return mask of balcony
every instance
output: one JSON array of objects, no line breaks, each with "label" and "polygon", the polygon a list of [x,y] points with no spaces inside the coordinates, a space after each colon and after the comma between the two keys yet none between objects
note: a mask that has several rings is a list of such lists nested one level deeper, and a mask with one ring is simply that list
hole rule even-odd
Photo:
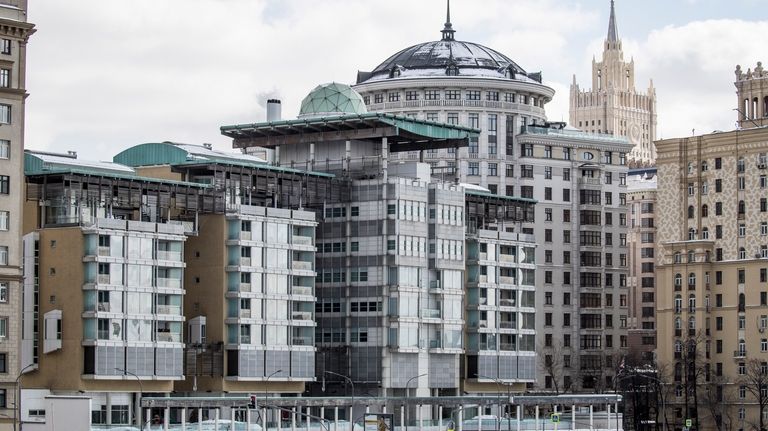
[{"label": "balcony", "polygon": [[158,250],[157,253],[157,259],[160,260],[179,262],[182,260],[181,252],[174,251],[170,251]]},{"label": "balcony", "polygon": [[293,244],[300,245],[312,245],[312,237],[296,235],[294,235],[293,238]]},{"label": "balcony", "polygon": [[585,185],[600,186],[601,184],[601,179],[599,178],[579,177],[577,181],[579,185]]},{"label": "balcony", "polygon": [[500,324],[500,328],[503,329],[516,329],[516,322],[512,321],[501,321]]},{"label": "balcony", "polygon": [[745,358],[747,354],[746,350],[743,350],[742,349],[734,351],[733,356],[736,359]]},{"label": "balcony", "polygon": [[511,299],[506,299],[502,298],[501,300],[500,298],[500,306],[509,307],[515,307],[515,300]]},{"label": "balcony", "polygon": [[480,328],[488,328],[488,324],[487,320],[479,320],[477,324],[477,327]]},{"label": "balcony", "polygon": [[434,319],[440,319],[441,313],[439,309],[422,309],[421,317],[423,318]]},{"label": "balcony", "polygon": [[251,258],[249,257],[241,257],[239,261],[239,265],[242,266],[251,266]]},{"label": "balcony", "polygon": [[240,309],[238,314],[241,319],[249,319],[252,317],[252,313],[251,309]]},{"label": "balcony", "polygon": [[251,339],[250,335],[241,335],[240,337],[239,344],[251,344]]},{"label": "balcony", "polygon": [[429,282],[429,289],[441,289],[441,281],[439,280],[433,280]]},{"label": "balcony", "polygon": [[100,246],[98,248],[98,256],[110,256],[110,247]]},{"label": "balcony", "polygon": [[303,311],[293,311],[291,315],[292,320],[312,321],[312,314],[311,312]]},{"label": "balcony", "polygon": [[181,342],[181,334],[166,332],[159,332],[157,333],[156,334],[156,341],[159,342],[177,342],[175,343]]},{"label": "balcony", "polygon": [[487,260],[487,253],[485,252],[479,252],[478,255],[478,260]]},{"label": "balcony", "polygon": [[310,346],[313,344],[312,337],[293,337],[292,340],[292,345],[303,346]]},{"label": "balcony", "polygon": [[248,241],[252,239],[252,232],[250,231],[241,231],[239,235],[239,239]]},{"label": "balcony", "polygon": [[312,296],[312,287],[304,286],[293,286],[292,289],[292,294],[297,295]]},{"label": "balcony", "polygon": [[514,277],[504,276],[500,276],[499,279],[499,284],[505,284],[514,285],[515,283],[515,279]]},{"label": "balcony", "polygon": [[156,309],[157,314],[174,315],[181,315],[181,306],[173,305],[157,305],[157,311]]},{"label": "balcony", "polygon": [[251,284],[249,283],[240,283],[239,286],[239,291],[242,292],[251,292]]},{"label": "balcony", "polygon": [[98,274],[97,277],[97,283],[100,284],[110,284],[111,279],[110,274]]},{"label": "balcony", "polygon": [[504,342],[500,343],[500,350],[505,351],[515,351],[515,344],[511,343],[502,343]]},{"label": "balcony", "polygon": [[171,288],[180,288],[181,286],[181,280],[179,279],[167,278],[157,278],[156,281],[156,286],[158,287]]},{"label": "balcony", "polygon": [[505,254],[500,254],[499,257],[499,261],[503,263],[515,263],[515,255]]},{"label": "balcony", "polygon": [[441,340],[429,340],[429,342],[428,344],[430,349],[437,349],[442,348],[441,344]]},{"label": "balcony", "polygon": [[292,268],[296,270],[300,270],[311,271],[313,270],[313,262],[311,262],[295,260],[292,264]]}]

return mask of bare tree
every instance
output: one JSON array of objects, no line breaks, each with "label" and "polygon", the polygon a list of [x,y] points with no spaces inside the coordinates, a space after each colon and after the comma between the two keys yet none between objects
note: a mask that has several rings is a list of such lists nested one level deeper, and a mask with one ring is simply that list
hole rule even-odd
[{"label": "bare tree", "polygon": [[539,367],[542,373],[550,377],[552,381],[552,388],[558,395],[572,390],[573,383],[571,378],[565,378],[568,376],[567,369],[571,366],[566,361],[564,352],[565,350],[561,342],[551,347],[542,347],[538,349],[539,353]]},{"label": "bare tree", "polygon": [[709,415],[709,418],[703,417],[706,422],[717,424],[718,429],[727,429],[728,424],[732,424],[733,420],[730,407],[735,401],[734,393],[730,390],[727,390],[731,382],[723,376],[715,376],[711,377],[709,381],[699,385],[700,391],[699,399]]},{"label": "bare tree", "polygon": [[751,394],[759,409],[758,414],[758,423],[752,425],[759,425],[759,431],[765,431],[765,423],[763,414],[768,404],[768,363],[756,358],[751,358],[746,361],[745,368],[745,372],[737,381],[740,386],[744,386],[746,390]]}]

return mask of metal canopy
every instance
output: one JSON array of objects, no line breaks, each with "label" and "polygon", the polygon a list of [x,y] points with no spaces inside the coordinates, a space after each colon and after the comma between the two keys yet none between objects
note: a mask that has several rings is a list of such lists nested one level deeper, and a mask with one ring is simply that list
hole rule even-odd
[{"label": "metal canopy", "polygon": [[385,137],[390,145],[390,151],[395,152],[460,147],[468,145],[468,139],[479,136],[480,130],[461,126],[431,122],[390,114],[370,113],[318,118],[300,119],[229,126],[221,126],[221,134],[233,138],[233,147],[238,148],[256,147],[272,148],[283,145],[346,141],[367,141],[378,142]]}]

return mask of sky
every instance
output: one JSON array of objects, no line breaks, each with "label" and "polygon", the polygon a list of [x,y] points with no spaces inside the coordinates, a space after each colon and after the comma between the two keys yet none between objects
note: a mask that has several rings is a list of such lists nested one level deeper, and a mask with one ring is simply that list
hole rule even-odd
[{"label": "sky", "polygon": [[[358,70],[369,71],[400,49],[419,43],[439,39],[445,18],[445,0],[49,0],[30,0],[29,20],[38,28],[28,43],[26,148],[56,152],[77,151],[83,159],[107,160],[124,149],[139,143],[169,141],[198,144],[209,143],[222,150],[231,149],[231,141],[219,133],[219,126],[264,121],[266,98],[281,98],[284,118],[295,118],[302,98],[318,84],[331,81],[353,84]],[[754,68],[758,60],[768,61],[768,11],[765,0],[616,0],[619,35],[623,41],[625,59],[634,58],[637,90],[645,91],[652,78],[658,97],[658,138],[669,138],[736,128],[734,67]],[[574,75],[583,90],[591,86],[591,60],[601,58],[610,7],[610,0],[452,0],[451,9],[456,38],[486,45],[512,58],[528,72],[542,71],[545,84],[555,89],[555,98],[545,107],[549,120],[568,120],[568,91]]]}]

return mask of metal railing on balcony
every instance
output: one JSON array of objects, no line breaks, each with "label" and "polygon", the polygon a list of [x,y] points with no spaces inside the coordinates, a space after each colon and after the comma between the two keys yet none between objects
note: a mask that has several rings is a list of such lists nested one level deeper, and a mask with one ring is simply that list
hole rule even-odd
[{"label": "metal railing on balcony", "polygon": [[429,341],[428,345],[430,349],[437,349],[442,347],[441,344],[441,340],[429,340]]},{"label": "metal railing on balcony", "polygon": [[439,319],[441,314],[440,310],[438,309],[422,309],[422,318],[428,318]]},{"label": "metal railing on balcony", "polygon": [[439,280],[431,280],[429,283],[429,288],[432,289],[441,289],[441,281]]},{"label": "metal railing on balcony", "polygon": [[600,186],[601,184],[601,180],[600,178],[580,177],[579,176],[578,181],[577,181],[579,185],[591,185]]}]

